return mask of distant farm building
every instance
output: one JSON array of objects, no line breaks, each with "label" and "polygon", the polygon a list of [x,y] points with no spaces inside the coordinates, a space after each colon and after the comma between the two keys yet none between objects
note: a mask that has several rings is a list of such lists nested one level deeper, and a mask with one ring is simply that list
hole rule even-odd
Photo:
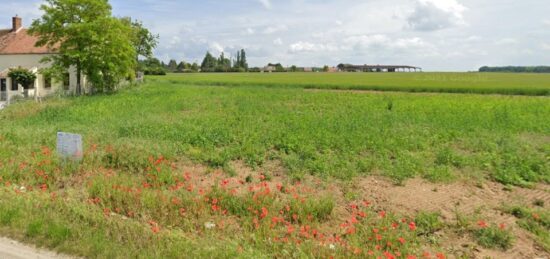
[{"label": "distant farm building", "polygon": [[413,66],[403,65],[361,65],[343,64],[338,65],[338,70],[342,72],[422,72],[422,68]]}]

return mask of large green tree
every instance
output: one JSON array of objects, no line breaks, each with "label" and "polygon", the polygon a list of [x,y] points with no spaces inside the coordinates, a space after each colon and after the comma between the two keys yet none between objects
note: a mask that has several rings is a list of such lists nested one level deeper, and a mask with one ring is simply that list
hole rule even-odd
[{"label": "large green tree", "polygon": [[42,61],[51,63],[51,72],[59,77],[68,70],[74,67],[76,69],[77,81],[76,93],[80,95],[82,91],[81,78],[82,74],[86,75],[95,89],[102,90],[113,88],[120,80],[130,75],[128,71],[133,71],[136,65],[135,57],[137,53],[133,45],[134,35],[131,26],[117,18],[112,17],[111,8],[108,0],[48,0],[39,8],[45,13],[31,24],[30,32],[39,38],[37,46],[46,46],[56,50],[58,54],[47,57]]},{"label": "large green tree", "polygon": [[201,71],[204,72],[214,72],[217,66],[218,62],[218,60],[209,52],[207,52],[203,61],[201,64]]}]

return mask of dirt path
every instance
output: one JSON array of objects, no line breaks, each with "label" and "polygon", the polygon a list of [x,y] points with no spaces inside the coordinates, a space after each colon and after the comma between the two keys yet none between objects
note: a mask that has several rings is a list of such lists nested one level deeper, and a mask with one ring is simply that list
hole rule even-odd
[{"label": "dirt path", "polygon": [[35,247],[25,245],[13,240],[1,237],[0,238],[0,258],[5,259],[68,259],[73,257],[63,256],[56,253],[41,249],[33,248]]}]

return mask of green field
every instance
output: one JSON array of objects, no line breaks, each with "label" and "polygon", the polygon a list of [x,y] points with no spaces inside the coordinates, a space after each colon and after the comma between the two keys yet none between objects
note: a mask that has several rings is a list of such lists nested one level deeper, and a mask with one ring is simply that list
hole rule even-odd
[{"label": "green field", "polygon": [[171,75],[167,78],[176,83],[184,82],[190,84],[230,86],[241,86],[245,85],[258,86],[296,87],[305,88],[365,90],[390,91],[421,92],[473,93],[520,95],[550,95],[550,75],[546,74],[489,73],[290,73],[280,73],[262,74],[258,73],[212,74],[198,74]]},{"label": "green field", "polygon": [[[400,243],[400,236],[411,242],[399,248],[399,253],[421,255],[426,246],[435,253],[442,250],[416,233],[412,219],[383,235],[383,250],[365,242],[374,238],[373,231],[390,228],[400,216],[398,211],[378,218],[379,211],[364,207],[347,211],[346,203],[362,202],[351,195],[338,200],[323,192],[295,191],[312,176],[324,182],[346,182],[362,176],[377,175],[401,184],[408,179],[420,177],[432,182],[445,183],[461,180],[477,182],[494,181],[511,186],[529,187],[550,182],[550,100],[543,96],[524,96],[434,93],[311,91],[303,87],[375,89],[417,91],[547,94],[550,81],[546,75],[478,74],[268,74],[186,74],[147,78],[147,83],[109,95],[50,99],[42,103],[24,102],[13,105],[0,113],[0,233],[72,254],[100,258],[129,257],[177,257],[182,255],[212,257],[300,257],[359,256],[356,248],[372,249],[380,256],[384,250],[396,251],[384,242]],[[86,152],[82,164],[63,163],[54,157],[56,131],[82,133]],[[180,165],[189,163],[223,171],[223,176],[242,183],[244,195],[231,194],[218,179],[211,186],[203,179],[191,180]],[[311,233],[309,226],[342,238],[323,240]],[[243,175],[236,161],[263,173],[259,175]],[[365,211],[369,216],[356,224],[334,215],[347,215],[359,218]],[[208,230],[205,224],[210,221],[228,225],[225,229]],[[478,81],[445,81],[440,78],[456,77],[483,78]],[[280,214],[284,224],[272,218]],[[414,80],[415,76],[437,80]],[[349,228],[341,230],[335,227],[341,224]]]}]

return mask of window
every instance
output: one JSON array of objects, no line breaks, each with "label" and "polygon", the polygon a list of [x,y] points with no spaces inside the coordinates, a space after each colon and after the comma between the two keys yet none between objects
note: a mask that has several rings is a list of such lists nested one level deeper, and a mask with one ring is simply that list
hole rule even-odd
[{"label": "window", "polygon": [[70,86],[70,75],[69,73],[65,73],[63,76],[63,89],[65,90],[69,90]]},{"label": "window", "polygon": [[18,88],[18,84],[16,80],[14,79],[12,79],[11,91],[17,91],[19,87]]},{"label": "window", "polygon": [[5,91],[7,90],[7,83],[5,78],[1,78],[3,79],[0,79],[0,91],[4,92]]},{"label": "window", "polygon": [[44,88],[46,89],[50,89],[52,86],[52,79],[51,75],[44,75]]}]

